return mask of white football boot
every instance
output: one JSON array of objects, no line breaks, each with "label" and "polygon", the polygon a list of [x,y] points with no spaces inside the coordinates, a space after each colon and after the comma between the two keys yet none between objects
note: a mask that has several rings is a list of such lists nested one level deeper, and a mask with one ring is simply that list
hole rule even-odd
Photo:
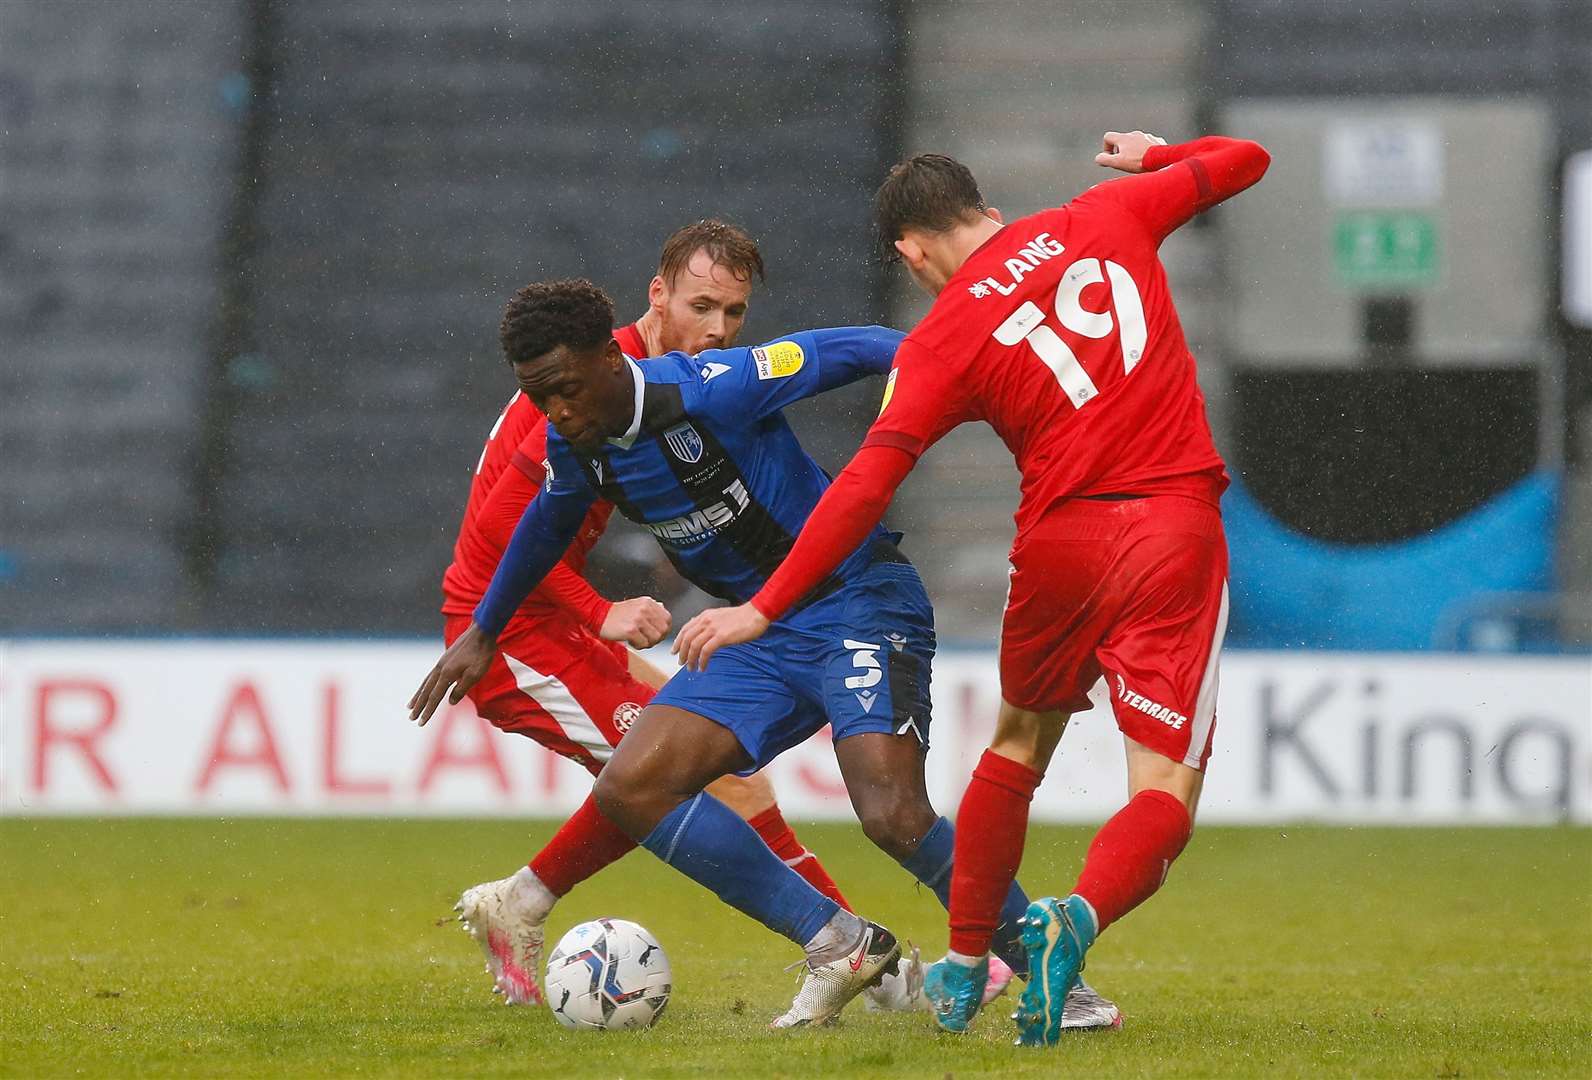
[{"label": "white football boot", "polygon": [[897,972],[884,974],[878,985],[865,988],[864,1002],[866,1011],[920,1011],[933,1008],[923,993],[923,978],[925,967],[921,962],[919,948],[908,942],[907,953],[900,958]]},{"label": "white football boot", "polygon": [[1086,1030],[1119,1029],[1123,1024],[1123,1017],[1117,1005],[1101,995],[1079,977],[1071,986],[1065,998],[1061,1026],[1062,1030]]},{"label": "white football boot", "polygon": [[501,994],[506,1005],[542,1005],[545,999],[537,980],[544,940],[544,926],[553,895],[526,869],[510,877],[473,886],[463,894],[455,907],[464,928],[475,939],[486,959],[486,972],[494,977],[494,994]]},{"label": "white football boot", "polygon": [[845,955],[819,966],[807,965],[801,985],[789,1010],[771,1022],[770,1028],[786,1029],[827,1023],[837,1017],[846,1004],[868,987],[890,973],[898,973],[901,947],[892,934],[880,925],[868,922],[858,944]]}]

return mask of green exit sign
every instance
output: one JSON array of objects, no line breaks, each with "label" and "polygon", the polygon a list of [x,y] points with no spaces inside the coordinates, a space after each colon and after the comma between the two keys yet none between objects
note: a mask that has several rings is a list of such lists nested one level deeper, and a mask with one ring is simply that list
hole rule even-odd
[{"label": "green exit sign", "polygon": [[1427,285],[1437,280],[1439,268],[1439,255],[1436,226],[1430,214],[1406,211],[1363,211],[1342,214],[1336,221],[1333,238],[1334,265],[1339,281],[1352,286],[1386,287]]}]

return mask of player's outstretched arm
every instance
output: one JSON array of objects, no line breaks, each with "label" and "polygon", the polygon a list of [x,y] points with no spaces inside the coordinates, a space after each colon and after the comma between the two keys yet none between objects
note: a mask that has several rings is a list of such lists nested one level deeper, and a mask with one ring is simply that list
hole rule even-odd
[{"label": "player's outstretched arm", "polygon": [[458,705],[470,688],[485,675],[495,651],[496,638],[518,607],[562,556],[576,534],[595,496],[588,487],[561,489],[550,483],[547,490],[528,506],[507,547],[485,596],[477,607],[470,627],[447,649],[409,701],[410,719],[425,725],[443,701]]},{"label": "player's outstretched arm", "polygon": [[816,392],[822,392],[848,384],[870,375],[886,375],[891,368],[898,348],[905,335],[901,331],[875,324],[867,326],[830,328],[812,331],[817,347]]},{"label": "player's outstretched arm", "polygon": [[811,513],[789,555],[750,602],[735,607],[711,609],[699,613],[681,629],[672,650],[687,668],[703,671],[714,652],[725,646],[754,640],[803,596],[812,590],[857,548],[881,520],[896,489],[915,463],[915,457],[892,446],[864,446],[828,488]]},{"label": "player's outstretched arm", "polygon": [[1208,136],[1172,146],[1155,136],[1136,131],[1104,133],[1102,152],[1095,156],[1097,164],[1135,175],[1097,186],[1079,198],[1112,201],[1138,217],[1151,232],[1157,243],[1196,214],[1209,209],[1260,181],[1270,164],[1270,154],[1256,142],[1222,136]]},{"label": "player's outstretched arm", "polygon": [[890,369],[903,333],[886,327],[875,325],[801,331],[755,347],[705,351],[696,356],[703,373],[702,401],[722,415],[765,417],[805,398],[852,383],[869,375],[885,375]]},{"label": "player's outstretched arm", "polygon": [[453,705],[462,700],[466,692],[486,674],[495,652],[495,639],[486,635],[473,621],[445,651],[408,702],[409,718],[422,726],[428,723],[446,695]]},{"label": "player's outstretched arm", "polygon": [[[482,539],[500,558],[528,507],[537,496],[545,478],[542,467],[530,463],[543,457],[545,446],[545,432],[539,428],[527,435],[510,466],[504,469],[481,506],[476,518]],[[534,598],[561,607],[593,632],[602,633],[613,605],[563,560],[555,564],[534,591]]]}]

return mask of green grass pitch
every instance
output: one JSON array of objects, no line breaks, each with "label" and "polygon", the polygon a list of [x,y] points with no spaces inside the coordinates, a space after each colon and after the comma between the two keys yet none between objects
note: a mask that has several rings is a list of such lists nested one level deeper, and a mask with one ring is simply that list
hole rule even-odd
[{"label": "green grass pitch", "polygon": [[[852,1076],[955,1077],[981,1074],[1103,1076],[1592,1076],[1592,830],[1201,829],[1158,897],[1108,932],[1091,954],[1087,976],[1125,1010],[1124,1031],[1070,1037],[1049,1051],[1012,1048],[1009,997],[983,1013],[967,1038],[937,1035],[927,1015],[877,1015],[853,1005],[835,1029],[771,1034],[763,1025],[789,1002],[796,951],[640,852],[573,892],[554,915],[549,940],[581,920],[606,914],[636,919],[657,933],[673,961],[677,992],[662,1023],[650,1032],[614,1034],[562,1031],[546,1011],[503,1008],[491,994],[475,948],[450,917],[461,888],[512,871],[552,829],[510,821],[0,820],[0,1074],[11,1076]],[[944,913],[852,825],[801,828],[858,907],[936,955],[945,947]],[[1023,878],[1034,890],[1071,883],[1090,830],[1048,827],[1032,831]]]}]

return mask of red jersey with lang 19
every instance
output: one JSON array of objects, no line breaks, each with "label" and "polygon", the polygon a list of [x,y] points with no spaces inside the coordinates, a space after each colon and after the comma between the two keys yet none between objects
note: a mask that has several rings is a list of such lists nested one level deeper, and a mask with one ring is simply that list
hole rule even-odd
[{"label": "red jersey with lang 19", "polygon": [[1228,482],[1207,421],[1195,369],[1158,255],[1159,243],[1211,194],[1208,173],[1197,161],[1102,183],[1063,206],[1009,223],[974,252],[947,284],[930,313],[900,346],[884,406],[863,446],[894,446],[916,457],[953,427],[968,420],[988,421],[1011,450],[1022,473],[1022,501],[1016,516],[1020,533],[1065,498],[1113,494],[1186,494],[1215,502]]}]

